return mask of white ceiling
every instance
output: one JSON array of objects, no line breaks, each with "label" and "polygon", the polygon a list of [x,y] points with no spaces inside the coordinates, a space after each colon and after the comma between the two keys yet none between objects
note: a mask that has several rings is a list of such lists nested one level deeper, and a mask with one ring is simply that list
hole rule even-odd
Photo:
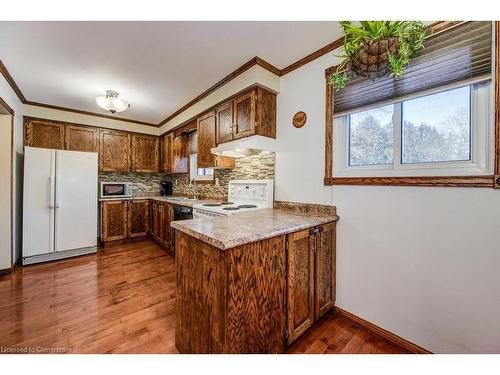
[{"label": "white ceiling", "polygon": [[148,122],[157,123],[253,57],[258,56],[281,69],[338,38],[342,34],[337,22],[0,22],[0,57],[23,93],[27,100],[87,111],[106,113],[95,104],[95,97],[110,89],[120,92],[121,97],[131,103],[131,108],[118,116]]}]

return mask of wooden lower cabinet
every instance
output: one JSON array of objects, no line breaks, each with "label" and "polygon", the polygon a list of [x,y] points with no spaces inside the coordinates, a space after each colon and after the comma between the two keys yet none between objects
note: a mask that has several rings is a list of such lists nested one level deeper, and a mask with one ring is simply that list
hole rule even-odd
[{"label": "wooden lower cabinet", "polygon": [[132,238],[146,236],[149,230],[149,200],[132,200],[128,202],[128,238]]},{"label": "wooden lower cabinet", "polygon": [[335,222],[287,235],[287,266],[288,270],[287,277],[287,316],[288,344],[292,343],[310,327],[316,321],[334,306],[335,298]]},{"label": "wooden lower cabinet", "polygon": [[157,242],[161,242],[162,234],[161,227],[162,203],[154,201],[152,201],[151,204],[151,229],[150,231],[151,235]]},{"label": "wooden lower cabinet", "polygon": [[162,247],[172,255],[174,254],[173,245],[173,236],[172,229],[170,224],[173,219],[173,213],[172,204],[165,202],[152,201],[150,210],[151,222],[150,228],[151,237]]},{"label": "wooden lower cabinet", "polygon": [[287,301],[288,309],[287,313],[288,329],[288,343],[292,342],[307,330],[314,322],[314,294],[315,290],[314,281],[315,245],[316,244],[314,230],[307,229],[302,231],[290,234],[287,238],[287,267],[288,271],[287,278]]},{"label": "wooden lower cabinet", "polygon": [[127,208],[127,201],[107,201],[101,203],[101,211],[102,215],[101,220],[101,240],[104,242],[127,239],[128,226],[127,223],[128,219]]},{"label": "wooden lower cabinet", "polygon": [[176,297],[176,347],[180,353],[282,353],[285,349],[286,313],[285,309],[286,277],[286,263],[285,236],[279,236],[221,251],[213,246],[179,231],[175,231],[177,292]]}]

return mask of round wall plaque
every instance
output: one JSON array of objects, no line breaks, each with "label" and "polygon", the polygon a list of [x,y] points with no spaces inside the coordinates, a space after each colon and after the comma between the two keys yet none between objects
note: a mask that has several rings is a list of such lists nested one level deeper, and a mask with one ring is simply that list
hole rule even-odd
[{"label": "round wall plaque", "polygon": [[296,128],[300,128],[304,126],[307,120],[307,116],[305,112],[301,111],[300,111],[296,113],[293,118],[293,124]]}]

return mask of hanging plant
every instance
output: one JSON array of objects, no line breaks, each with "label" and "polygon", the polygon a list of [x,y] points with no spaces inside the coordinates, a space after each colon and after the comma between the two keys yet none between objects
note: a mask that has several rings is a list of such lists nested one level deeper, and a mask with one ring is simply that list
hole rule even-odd
[{"label": "hanging plant", "polygon": [[355,26],[349,21],[339,21],[344,31],[344,55],[338,57],[344,58],[330,77],[330,82],[337,90],[345,87],[352,73],[362,77],[373,78],[380,77],[389,73],[393,77],[398,78],[404,75],[404,69],[423,47],[423,43],[426,33],[426,29],[422,23],[417,21],[361,21],[359,26]]}]

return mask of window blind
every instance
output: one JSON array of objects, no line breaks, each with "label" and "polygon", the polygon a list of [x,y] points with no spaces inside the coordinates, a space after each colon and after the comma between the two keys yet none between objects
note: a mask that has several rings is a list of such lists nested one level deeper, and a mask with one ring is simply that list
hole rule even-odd
[{"label": "window blind", "polygon": [[491,79],[492,75],[492,22],[480,21],[471,21],[459,25],[438,34],[429,36],[424,42],[424,47],[406,68],[404,76],[398,79],[391,78],[389,75],[375,79],[353,76],[345,88],[334,92],[334,116],[337,117],[378,105],[390,104],[434,89],[471,84]]}]

